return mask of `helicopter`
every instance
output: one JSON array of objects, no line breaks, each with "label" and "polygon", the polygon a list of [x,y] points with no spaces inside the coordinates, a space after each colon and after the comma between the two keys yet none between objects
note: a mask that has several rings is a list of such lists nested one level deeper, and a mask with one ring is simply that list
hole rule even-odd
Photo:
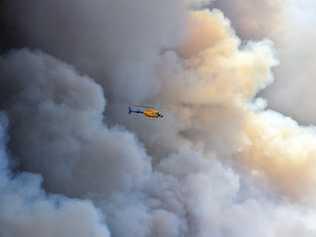
[{"label": "helicopter", "polygon": [[[156,108],[149,106],[130,105],[129,107],[128,105],[128,113],[130,114],[134,113],[139,114],[143,114],[145,117],[150,118],[159,119],[157,118],[162,118],[164,117]],[[132,107],[135,107],[133,110]]]}]

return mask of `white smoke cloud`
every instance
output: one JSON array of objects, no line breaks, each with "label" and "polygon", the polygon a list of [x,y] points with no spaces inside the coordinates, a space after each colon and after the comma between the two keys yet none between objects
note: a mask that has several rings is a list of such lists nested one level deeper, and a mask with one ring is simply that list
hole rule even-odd
[{"label": "white smoke cloud", "polygon": [[316,120],[314,99],[315,97],[315,92],[313,84],[313,78],[315,73],[313,65],[315,58],[314,42],[316,36],[313,29],[316,20],[315,16],[316,6],[315,1],[311,0],[298,1],[294,0],[277,1],[275,0],[250,1],[230,0],[217,0],[213,6],[222,9],[227,16],[231,19],[238,33],[244,40],[255,39],[269,38],[273,40],[277,49],[281,63],[279,67],[275,70],[277,79],[275,84],[264,92],[264,96],[268,98],[269,104],[272,108],[294,117],[304,124],[314,124]]}]

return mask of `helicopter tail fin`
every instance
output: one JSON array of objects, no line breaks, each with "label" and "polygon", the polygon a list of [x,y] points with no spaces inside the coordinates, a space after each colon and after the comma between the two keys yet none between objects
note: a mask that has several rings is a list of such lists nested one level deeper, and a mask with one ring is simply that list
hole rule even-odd
[{"label": "helicopter tail fin", "polygon": [[130,106],[128,106],[128,114],[131,114],[132,112],[132,110]]}]

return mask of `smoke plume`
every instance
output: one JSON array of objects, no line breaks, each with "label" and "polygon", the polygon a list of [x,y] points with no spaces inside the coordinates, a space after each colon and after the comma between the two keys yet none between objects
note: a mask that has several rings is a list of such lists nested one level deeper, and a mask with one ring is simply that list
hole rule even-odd
[{"label": "smoke plume", "polygon": [[[28,1],[12,0],[3,2],[4,12],[2,23],[7,30],[0,58],[0,170],[0,236],[9,237],[30,236],[161,237],[204,237],[208,236],[231,237],[315,236],[316,172],[316,130],[311,126],[302,126],[292,118],[267,108],[270,101],[260,98],[262,90],[269,87],[266,98],[271,98],[273,108],[280,108],[273,101],[278,89],[273,88],[274,79],[281,80],[275,88],[283,88],[284,75],[291,75],[287,69],[297,54],[286,50],[284,38],[293,36],[282,28],[292,22],[300,23],[288,13],[299,12],[295,2],[253,1],[247,5],[238,1],[200,1],[110,0],[74,1],[32,0]],[[127,114],[127,104],[154,104],[165,116],[160,120],[151,120]],[[301,12],[304,20],[310,12]],[[302,121],[311,119],[302,113]],[[303,44],[295,49],[307,50]],[[303,104],[299,109],[304,112],[307,107]],[[284,93],[288,100],[293,101],[289,94]],[[278,21],[280,27],[272,27]],[[284,55],[288,56],[283,66]]]}]

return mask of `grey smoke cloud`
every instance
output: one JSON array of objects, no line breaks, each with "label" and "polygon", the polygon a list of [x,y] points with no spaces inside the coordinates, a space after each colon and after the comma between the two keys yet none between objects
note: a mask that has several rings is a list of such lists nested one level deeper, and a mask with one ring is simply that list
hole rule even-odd
[{"label": "grey smoke cloud", "polygon": [[85,1],[42,1],[36,0],[29,2],[19,1],[10,2],[12,14],[10,20],[16,22],[20,33],[27,46],[44,49],[45,51],[74,65],[94,78],[108,89],[107,95],[110,99],[125,103],[130,101],[137,102],[147,99],[158,92],[159,84],[155,77],[155,66],[159,61],[159,56],[161,50],[175,47],[185,32],[186,11],[184,2],[179,0],[165,1],[144,0],[134,1],[105,1],[101,0]]},{"label": "grey smoke cloud", "polygon": [[288,6],[291,0],[279,1],[281,0],[262,0],[264,1],[256,0],[251,1],[231,0],[216,0],[211,6],[222,10],[229,19],[231,19],[233,25],[237,32],[243,39],[247,40],[254,39],[258,40],[271,37],[275,33],[279,30],[283,28],[283,24],[287,21],[283,17],[284,12]]},{"label": "grey smoke cloud", "polygon": [[106,106],[102,89],[88,77],[77,74],[71,66],[62,63],[51,57],[39,52],[32,53],[28,50],[21,50],[6,56],[0,62],[0,66],[2,73],[1,88],[6,91],[6,85],[14,85],[12,94],[1,99],[6,102],[7,109],[11,123],[11,132],[14,139],[11,146],[18,158],[23,169],[46,174],[45,181],[49,190],[70,195],[79,195],[88,192],[100,192],[104,193],[123,190],[127,190],[142,180],[150,170],[150,159],[132,134],[119,127],[110,129],[103,125],[103,113]]},{"label": "grey smoke cloud", "polygon": [[[2,56],[0,60],[0,106],[7,114],[9,121],[9,151],[18,164],[16,178],[9,176],[5,158],[1,160],[1,186],[5,190],[0,198],[0,230],[6,236],[56,236],[70,236],[137,236],[141,237],[184,236],[192,237],[217,236],[221,237],[238,236],[315,236],[315,208],[315,131],[311,128],[301,127],[292,120],[272,111],[265,111],[263,100],[256,100],[256,94],[274,81],[272,70],[278,63],[271,41],[241,43],[230,22],[219,10],[188,10],[188,2],[176,1],[89,1],[35,1],[28,2],[10,1],[11,19],[16,25],[26,47],[39,49],[19,49]],[[145,102],[160,105],[167,118],[157,121],[128,117],[126,103]],[[4,141],[0,151],[5,155],[6,146]],[[40,177],[31,173],[39,173],[44,181],[42,187]],[[7,136],[3,130],[3,139]]]},{"label": "grey smoke cloud", "polygon": [[47,195],[41,188],[42,178],[38,175],[27,173],[23,173],[13,176],[8,169],[8,156],[6,152],[7,134],[6,136],[7,120],[2,112],[0,129],[1,137],[1,146],[0,165],[1,169],[0,178],[0,207],[1,211],[0,216],[0,235],[4,237],[41,236],[52,236],[56,235],[65,237],[73,235],[78,236],[92,236],[105,237],[110,236],[109,230],[104,223],[104,217],[95,207],[90,201],[86,201],[66,198],[58,195]]}]

